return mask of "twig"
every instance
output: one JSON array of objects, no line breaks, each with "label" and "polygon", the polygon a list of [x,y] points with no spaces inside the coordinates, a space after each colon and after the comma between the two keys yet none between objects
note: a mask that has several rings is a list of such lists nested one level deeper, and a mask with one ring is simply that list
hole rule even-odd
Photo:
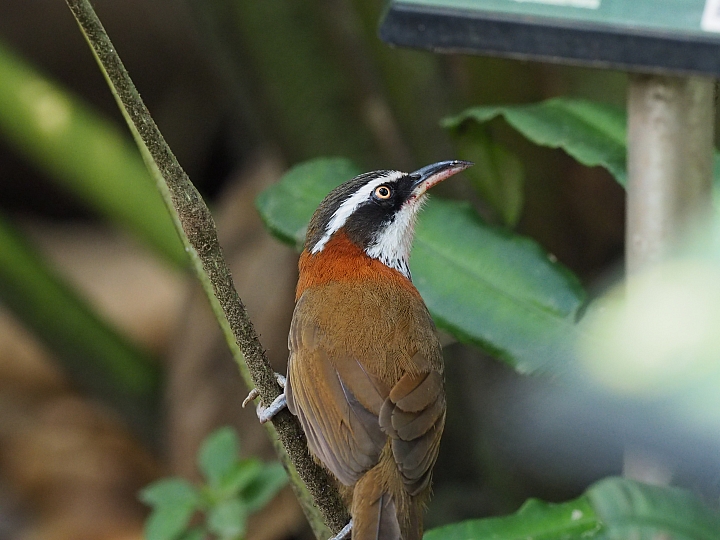
[{"label": "twig", "polygon": [[[192,261],[192,265],[209,299],[213,309],[248,386],[257,388],[263,403],[270,404],[280,393],[280,388],[244,306],[237,293],[218,242],[215,225],[208,208],[169,148],[141,99],[103,27],[88,0],[66,0],[81,28],[110,86],[170,212],[179,234]],[[308,453],[304,434],[296,418],[285,409],[272,420],[277,437],[270,430],[278,455],[288,471],[294,489],[316,535],[329,536],[322,520],[333,533],[340,531],[350,518],[333,482],[325,471],[314,462]],[[282,449],[277,443],[278,438],[282,444]]]}]

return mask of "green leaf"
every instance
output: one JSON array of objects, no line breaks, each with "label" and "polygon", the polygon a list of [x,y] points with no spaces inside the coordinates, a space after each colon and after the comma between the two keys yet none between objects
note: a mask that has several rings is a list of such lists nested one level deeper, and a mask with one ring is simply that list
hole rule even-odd
[{"label": "green leaf", "polygon": [[424,540],[549,540],[589,540],[601,538],[601,527],[586,497],[582,496],[576,500],[558,504],[547,503],[533,499],[529,500],[514,514],[506,516],[466,521],[430,530],[423,536]]},{"label": "green leaf", "polygon": [[446,128],[458,131],[467,122],[485,123],[501,115],[512,126],[533,142],[539,145],[554,148],[561,148],[581,163],[588,166],[601,166],[607,169],[621,185],[625,185],[627,180],[626,161],[626,116],[622,109],[609,105],[586,100],[563,98],[555,98],[537,104],[497,106],[484,106],[471,108],[456,116],[445,119],[441,124]]},{"label": "green leaf", "polygon": [[244,501],[251,512],[257,511],[263,507],[287,484],[288,480],[286,472],[280,463],[272,463],[264,466],[257,476],[243,489],[241,494]]},{"label": "green leaf", "polygon": [[0,131],[5,139],[33,164],[96,211],[134,233],[178,266],[187,267],[188,260],[166,208],[132,141],[110,121],[104,118],[55,82],[42,75],[0,43]]},{"label": "green leaf", "polygon": [[143,489],[140,493],[140,499],[147,504],[154,507],[152,512],[145,524],[145,540],[173,540],[178,538],[185,530],[200,503],[199,495],[193,486],[183,479],[177,478],[171,478],[158,481]]},{"label": "green leaf", "polygon": [[209,435],[203,442],[199,451],[198,458],[198,464],[209,485],[214,488],[219,487],[225,476],[231,472],[239,460],[239,443],[237,435],[231,427],[226,426],[219,429]]},{"label": "green leaf", "polygon": [[552,504],[530,499],[517,513],[507,516],[467,521],[438,528],[427,532],[423,540],[527,540],[572,540],[579,539],[628,540],[655,540],[659,538],[667,538],[675,540],[717,540],[720,529],[720,515],[710,509],[689,492],[678,488],[653,486],[621,478],[610,478],[601,481],[590,487],[586,494],[575,500],[558,504]]},{"label": "green leaf", "polygon": [[[486,225],[467,204],[432,199],[420,216],[410,264],[414,282],[438,325],[463,340],[477,344],[502,358],[523,373],[545,368],[552,362],[561,362],[573,341],[568,337],[574,330],[574,316],[585,295],[576,277],[556,262],[533,240]],[[334,187],[359,172],[347,160],[329,159],[308,162],[294,168],[258,198],[258,208],[266,223],[276,235],[299,246],[307,223],[323,197]]]},{"label": "green leaf", "polygon": [[207,531],[205,527],[195,527],[182,534],[179,538],[179,540],[204,540],[207,536]]},{"label": "green leaf", "polygon": [[157,481],[150,484],[141,491],[139,496],[142,501],[149,505],[154,506],[198,504],[199,500],[199,495],[194,486],[184,479],[174,477]]},{"label": "green leaf", "polygon": [[211,509],[208,513],[207,524],[210,531],[218,535],[222,538],[236,538],[240,536],[245,532],[247,519],[248,511],[244,503],[238,498],[233,498],[222,502]]},{"label": "green leaf", "polygon": [[622,478],[610,478],[601,481],[592,486],[587,493],[590,503],[605,526],[606,536],[609,540],[623,540],[630,538],[641,540],[653,540],[659,538],[671,538],[675,540],[717,540],[720,536],[720,514],[711,510],[687,490],[671,487],[653,486]]},{"label": "green leaf", "polygon": [[410,263],[414,282],[439,327],[446,329],[461,340],[481,346],[504,360],[521,373],[534,372],[562,362],[573,346],[571,336],[575,330],[574,317],[585,296],[577,278],[554,260],[533,240],[485,224],[468,204],[435,199],[430,201],[420,217]]},{"label": "green leaf", "polygon": [[[463,158],[473,161],[477,164],[465,173],[471,178],[478,175],[480,168],[491,170],[481,174],[487,176],[497,169],[502,170],[490,149],[473,148],[463,141],[471,138],[477,132],[472,124],[484,124],[498,117],[502,117],[514,128],[534,143],[551,148],[560,148],[585,166],[601,166],[610,172],[620,185],[627,187],[627,120],[625,111],[617,107],[587,100],[564,98],[555,98],[540,103],[516,105],[482,106],[470,108],[455,116],[444,119],[441,125],[459,135],[459,150]],[[715,187],[713,198],[715,207],[720,209],[720,152],[715,151],[713,177]],[[496,193],[486,193],[490,179],[477,179],[476,183],[489,204],[498,210]],[[505,175],[512,175],[512,167]],[[506,225],[513,222],[505,220]]]},{"label": "green leaf", "polygon": [[147,519],[144,528],[144,536],[145,540],[174,540],[180,538],[188,524],[195,510],[188,507],[167,507],[163,506],[153,511]]},{"label": "green leaf", "polygon": [[516,225],[520,217],[524,199],[524,172],[522,164],[518,157],[503,146],[492,140],[488,135],[484,127],[475,125],[463,130],[457,141],[457,150],[461,158],[476,163],[473,167],[466,170],[464,174],[469,178],[480,195],[495,211],[505,225],[510,226]]},{"label": "green leaf", "polygon": [[224,476],[221,487],[223,494],[234,495],[244,489],[260,475],[263,468],[263,463],[256,459],[246,459],[236,464],[232,470]]}]

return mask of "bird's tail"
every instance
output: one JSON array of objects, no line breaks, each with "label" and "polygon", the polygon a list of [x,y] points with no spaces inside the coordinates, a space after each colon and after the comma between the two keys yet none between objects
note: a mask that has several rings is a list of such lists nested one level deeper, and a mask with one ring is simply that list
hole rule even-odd
[{"label": "bird's tail", "polygon": [[387,463],[382,457],[379,463],[360,478],[354,488],[351,512],[353,519],[352,540],[422,540],[422,519],[420,506],[402,489],[402,483],[398,476],[397,491],[389,489],[387,482],[388,476],[398,474],[395,462]]}]

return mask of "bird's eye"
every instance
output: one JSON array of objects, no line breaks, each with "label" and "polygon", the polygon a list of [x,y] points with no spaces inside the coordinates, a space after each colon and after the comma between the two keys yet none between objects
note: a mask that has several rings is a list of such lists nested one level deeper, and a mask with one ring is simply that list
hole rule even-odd
[{"label": "bird's eye", "polygon": [[374,192],[375,197],[381,200],[386,200],[390,198],[392,194],[391,188],[385,185],[381,185],[376,188]]}]

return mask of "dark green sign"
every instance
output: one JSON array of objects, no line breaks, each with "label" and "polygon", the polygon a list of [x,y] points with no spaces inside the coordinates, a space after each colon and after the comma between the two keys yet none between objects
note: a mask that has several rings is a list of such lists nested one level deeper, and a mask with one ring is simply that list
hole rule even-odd
[{"label": "dark green sign", "polygon": [[381,37],[391,43],[448,52],[480,53],[646,71],[691,72],[720,75],[720,0],[392,0],[381,28]]}]

